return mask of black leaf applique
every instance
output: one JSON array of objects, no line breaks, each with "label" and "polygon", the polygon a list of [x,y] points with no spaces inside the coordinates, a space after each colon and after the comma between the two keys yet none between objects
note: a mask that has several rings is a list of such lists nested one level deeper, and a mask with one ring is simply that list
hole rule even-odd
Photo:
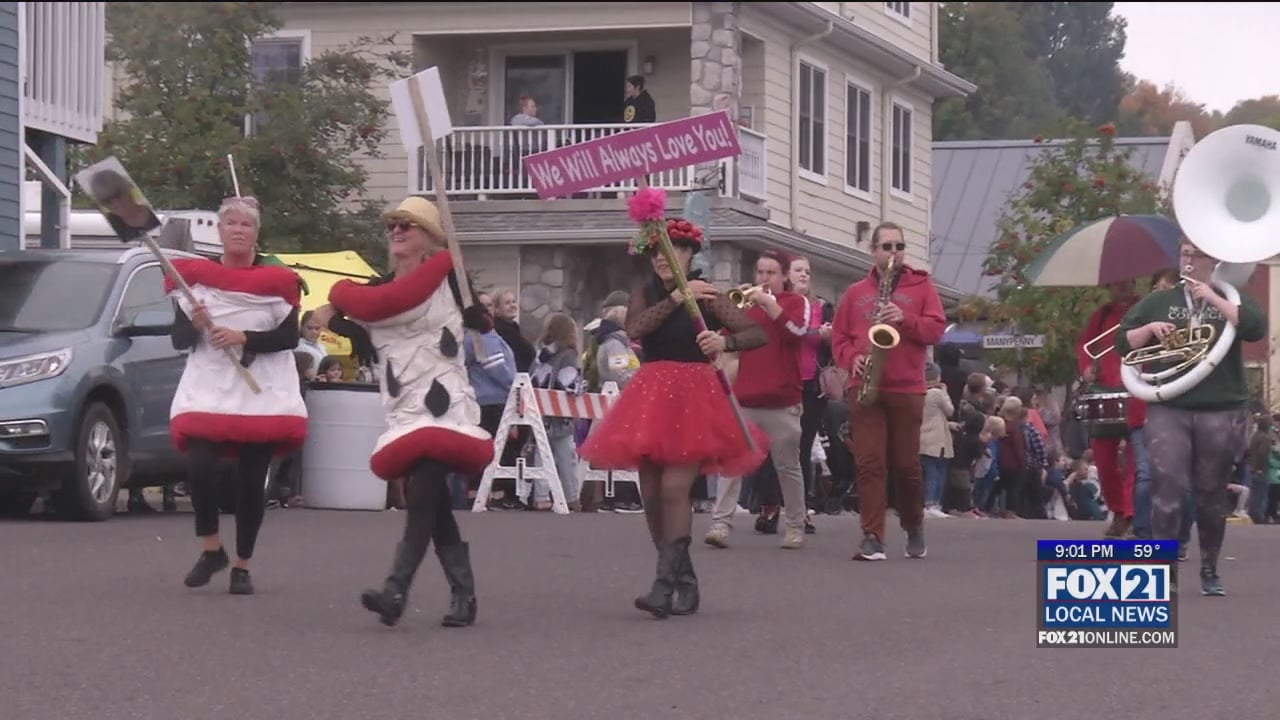
[{"label": "black leaf applique", "polygon": [[425,406],[429,412],[437,418],[442,416],[448,411],[450,404],[450,394],[437,379],[435,380],[426,394],[425,399]]},{"label": "black leaf applique", "polygon": [[449,329],[443,329],[439,345],[440,351],[444,356],[452,359],[457,357],[459,349],[459,345],[458,341]]},{"label": "black leaf applique", "polygon": [[393,371],[390,359],[388,359],[386,363],[385,373],[387,390],[391,397],[395,398],[399,396],[401,391],[401,384],[399,380],[395,375]]}]

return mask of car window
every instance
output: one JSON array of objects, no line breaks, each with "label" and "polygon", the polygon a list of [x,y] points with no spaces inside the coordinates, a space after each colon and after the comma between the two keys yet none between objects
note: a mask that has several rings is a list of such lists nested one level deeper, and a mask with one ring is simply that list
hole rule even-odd
[{"label": "car window", "polygon": [[132,323],[140,312],[151,311],[165,312],[172,316],[172,301],[165,293],[163,273],[159,265],[148,265],[133,273],[123,295],[118,317],[119,322],[126,325]]}]

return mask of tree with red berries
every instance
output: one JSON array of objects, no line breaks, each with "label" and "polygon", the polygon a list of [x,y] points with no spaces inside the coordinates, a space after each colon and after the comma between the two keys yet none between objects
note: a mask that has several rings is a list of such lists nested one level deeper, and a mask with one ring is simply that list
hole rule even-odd
[{"label": "tree with red berries", "polygon": [[[154,206],[160,209],[216,209],[234,190],[225,156],[232,153],[242,194],[258,197],[263,209],[261,239],[267,251],[323,251],[350,248],[367,251],[378,238],[378,205],[363,198],[367,174],[360,159],[377,157],[388,130],[389,104],[373,92],[374,86],[407,74],[408,53],[379,51],[392,44],[388,38],[363,38],[348,46],[327,50],[296,66],[272,72],[254,71],[272,62],[255,62],[255,53],[271,47],[261,41],[279,30],[278,3],[200,3],[112,2],[107,11],[108,58],[121,78],[114,100],[116,118],[107,122],[96,146],[83,149],[73,161],[81,166],[110,155],[117,155]],[[378,262],[384,253],[365,253]]]},{"label": "tree with red berries", "polygon": [[[1167,209],[1164,190],[1131,163],[1132,150],[1114,145],[1115,125],[1107,124],[1097,128],[1075,122],[1062,142],[1047,146],[1033,163],[1027,181],[1011,199],[997,222],[996,235],[984,264],[984,273],[995,279],[996,302],[980,308],[970,302],[969,312],[984,314],[992,327],[1006,330],[1014,323],[1023,335],[1045,334],[1045,347],[1023,352],[1022,369],[1027,380],[1052,386],[1071,382],[1077,371],[1075,345],[1090,314],[1105,301],[1106,292],[1099,288],[1042,288],[1029,285],[1023,272],[1054,238],[1079,226],[1121,214],[1160,213]],[[1015,351],[1001,351],[994,354],[993,363],[1005,371],[1015,368]]]}]

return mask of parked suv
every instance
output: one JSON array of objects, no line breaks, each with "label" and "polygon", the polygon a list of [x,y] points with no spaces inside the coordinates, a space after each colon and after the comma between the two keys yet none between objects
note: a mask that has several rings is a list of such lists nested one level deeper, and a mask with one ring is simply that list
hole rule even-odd
[{"label": "parked suv", "polygon": [[[170,439],[169,409],[186,362],[186,354],[173,349],[169,335],[173,319],[173,305],[164,292],[164,274],[155,256],[146,248],[105,250],[32,250],[0,253],[0,427],[0,514],[27,513],[40,491],[51,490],[58,515],[97,522],[111,517],[121,488],[161,484],[181,477],[186,464]],[[173,250],[163,251],[171,258],[199,256]]]}]

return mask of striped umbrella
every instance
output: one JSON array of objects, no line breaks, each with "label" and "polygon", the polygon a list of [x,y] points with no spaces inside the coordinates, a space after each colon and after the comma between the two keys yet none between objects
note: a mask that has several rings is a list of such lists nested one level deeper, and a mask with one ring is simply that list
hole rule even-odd
[{"label": "striped umbrella", "polygon": [[1150,275],[1160,270],[1177,266],[1181,231],[1175,221],[1160,215],[1123,215],[1094,222],[1077,228],[1053,240],[1029,266],[1026,275],[1028,283],[1042,287],[1094,287]]}]

